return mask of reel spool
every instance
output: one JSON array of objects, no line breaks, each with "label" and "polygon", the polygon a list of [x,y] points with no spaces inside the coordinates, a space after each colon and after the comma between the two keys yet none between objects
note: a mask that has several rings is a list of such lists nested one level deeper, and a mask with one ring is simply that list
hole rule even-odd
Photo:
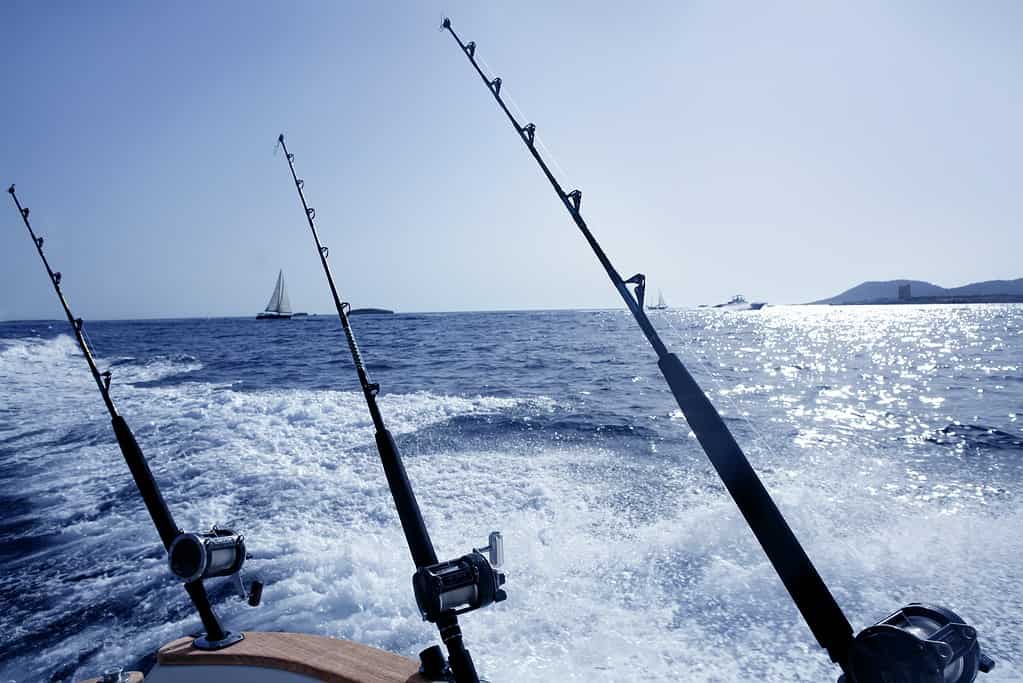
[{"label": "reel spool", "polygon": [[[489,545],[456,559],[421,568],[413,575],[413,586],[418,606],[424,621],[435,622],[445,614],[459,615],[506,599],[507,595],[500,587],[506,582],[505,574],[497,569],[503,562],[503,541],[500,532],[492,532],[489,537]],[[483,555],[481,551],[488,551],[489,559]]]},{"label": "reel spool", "polygon": [[237,573],[245,562],[245,552],[244,536],[229,529],[220,529],[215,527],[208,533],[201,534],[187,533],[180,534],[172,543],[168,551],[168,560],[171,571],[187,583],[202,579],[231,575]]},{"label": "reel spool", "polygon": [[973,683],[979,671],[987,673],[995,666],[994,661],[981,652],[976,630],[967,624],[955,613],[943,607],[912,603],[865,629],[856,636],[850,649],[848,669],[849,675],[840,677],[839,683]]}]

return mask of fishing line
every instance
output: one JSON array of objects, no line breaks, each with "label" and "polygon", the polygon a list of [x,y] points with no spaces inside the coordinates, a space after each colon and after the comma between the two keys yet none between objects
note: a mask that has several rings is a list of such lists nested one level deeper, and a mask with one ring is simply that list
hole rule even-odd
[{"label": "fishing line", "polygon": [[765,450],[771,455],[777,457],[775,453],[765,437],[752,420],[742,410],[727,391],[717,370],[698,354],[685,353],[685,349],[690,348],[683,333],[675,327],[669,311],[659,311],[661,320],[665,322],[671,331],[674,338],[679,342],[680,354],[693,361],[702,368],[716,389],[716,393],[732,411],[735,418],[740,420],[749,428],[753,435],[752,442],[759,442],[758,448]]},{"label": "fishing line", "polygon": [[[558,158],[544,141],[542,134],[538,130],[534,134],[534,141],[537,146],[543,150],[545,157],[550,160],[551,164],[558,173],[558,175],[569,185],[573,185],[569,181],[572,177],[563,167]],[[524,113],[512,96],[502,84],[501,92],[503,101],[504,99],[518,120],[528,120]],[[496,72],[490,67],[481,55],[476,59],[481,63],[483,70],[492,80]],[[445,28],[441,26],[442,32]]]},{"label": "fishing line", "polygon": [[[83,325],[82,332],[87,342],[90,349],[97,355],[102,357],[104,355],[93,341],[86,328]],[[108,373],[110,372],[108,369]]]}]

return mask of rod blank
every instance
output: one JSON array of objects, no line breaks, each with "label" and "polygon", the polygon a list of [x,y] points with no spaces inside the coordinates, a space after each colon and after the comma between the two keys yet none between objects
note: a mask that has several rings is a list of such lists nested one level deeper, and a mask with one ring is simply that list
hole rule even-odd
[{"label": "rod blank", "polygon": [[[644,276],[638,275],[624,281],[588,227],[581,213],[582,192],[577,190],[566,193],[534,144],[535,124],[520,125],[500,95],[500,79],[490,79],[476,62],[476,42],[463,43],[453,28],[449,19],[445,18],[441,27],[450,33],[518,134],[596,256],[658,357],[658,365],[683,413],[704,450],[765,552],[820,645],[828,651],[832,660],[844,665],[852,639],[852,628],[774,502],[714,407],[677,356],[669,351],[643,310]],[[635,294],[629,291],[627,284],[635,285]]]},{"label": "rod blank", "polygon": [[[43,250],[44,239],[36,235],[29,221],[30,209],[21,205],[13,183],[8,190],[29,233],[46,270],[80,348],[84,356],[110,415],[114,432],[122,454],[165,548],[169,549],[175,538],[182,533],[175,520],[149,467],[148,462],[124,418],[118,414],[109,392],[111,379],[111,371],[100,372],[85,336],[83,319],[74,316],[61,288],[62,277],[60,272],[53,271]],[[197,610],[207,633],[206,640],[219,647],[218,643],[230,644],[232,635],[224,630],[210,604],[204,585],[200,579],[185,584],[186,590]],[[234,634],[234,638],[240,638],[240,634]]]},{"label": "rod blank", "polygon": [[[289,153],[283,133],[278,138],[278,144],[282,147],[310,229],[312,233],[317,250],[353,360],[361,387],[374,424],[377,449],[410,552],[417,569],[437,564],[437,556],[397,446],[382,417],[376,400],[380,385],[371,382],[348,318],[350,305],[342,300],[333,278],[328,261],[329,249],[321,244],[315,225],[315,210],[308,206],[304,193],[304,181],[298,178],[294,164],[295,154]],[[450,665],[457,683],[478,683],[479,679],[470,655],[464,645],[457,617],[452,614],[444,616],[436,622],[442,639],[448,648]]]}]

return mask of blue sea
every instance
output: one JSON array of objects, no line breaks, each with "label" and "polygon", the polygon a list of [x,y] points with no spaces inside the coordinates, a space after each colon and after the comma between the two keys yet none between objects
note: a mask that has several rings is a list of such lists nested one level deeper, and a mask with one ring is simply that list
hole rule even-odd
[{"label": "blue sea", "polygon": [[[610,310],[396,315],[352,318],[372,379],[382,386],[381,409],[400,446],[439,555],[452,558],[484,544],[491,529],[504,531],[509,600],[462,618],[466,642],[490,681],[830,681],[839,673],[815,642],[704,456],[658,373],[654,356],[627,311]],[[1023,331],[1023,305],[934,306],[775,307],[756,312],[677,310],[650,313],[655,325],[709,393],[857,631],[912,600],[946,604],[975,626],[998,667],[982,681],[1023,681]],[[229,524],[245,533],[251,555],[244,577],[265,582],[263,605],[251,609],[226,582],[210,582],[216,608],[232,629],[291,630],[342,637],[411,656],[436,640],[435,628],[419,619],[411,589],[412,565],[374,447],[371,423],[336,318],[319,316],[282,323],[230,318],[86,323],[101,369],[113,369],[112,398],[135,432],[180,526],[193,531]],[[74,681],[114,666],[138,667],[163,643],[200,628],[183,590],[169,573],[162,549],[117,448],[103,404],[65,322],[0,322],[0,681]]]}]

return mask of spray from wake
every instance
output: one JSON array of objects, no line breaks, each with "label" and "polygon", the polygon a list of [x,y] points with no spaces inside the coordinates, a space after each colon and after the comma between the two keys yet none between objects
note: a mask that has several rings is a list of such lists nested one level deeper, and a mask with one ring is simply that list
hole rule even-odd
[{"label": "spray from wake", "polygon": [[[505,532],[511,599],[466,619],[465,634],[481,670],[491,681],[608,681],[640,678],[653,681],[831,680],[836,672],[812,638],[743,522],[696,451],[625,453],[611,441],[604,446],[527,437],[502,425],[564,423],[560,404],[545,398],[458,397],[416,392],[382,397],[382,407],[400,441],[439,553],[451,555],[494,528]],[[170,358],[123,362],[119,373],[140,378],[115,390],[183,527],[199,529],[228,521],[246,532],[252,556],[246,574],[265,580],[264,606],[251,610],[226,586],[210,585],[218,610],[233,628],[300,631],[343,637],[413,656],[435,635],[419,618],[410,587],[412,567],[372,443],[372,426],[354,393],[298,389],[243,392],[201,381],[201,362]],[[5,518],[0,596],[6,605],[0,626],[9,637],[0,650],[4,680],[73,680],[145,657],[163,643],[200,627],[168,569],[68,337],[50,340],[9,340],[0,351],[0,374],[12,389],[0,438],[0,495],[15,514]],[[1016,560],[1023,552],[1020,511],[989,496],[949,514],[934,506],[892,507],[890,497],[869,493],[905,477],[898,464],[862,453],[815,459],[812,478],[794,450],[787,462],[768,460],[764,480],[856,627],[874,622],[893,605],[923,598],[960,605],[1000,664],[987,681],[1017,681],[1022,674],[1013,658],[1023,647],[1018,626],[1005,615],[1021,613],[1023,599],[1004,588],[1014,584]],[[449,448],[463,429],[472,432],[479,449]],[[190,380],[154,387],[154,379],[188,373]]]}]

